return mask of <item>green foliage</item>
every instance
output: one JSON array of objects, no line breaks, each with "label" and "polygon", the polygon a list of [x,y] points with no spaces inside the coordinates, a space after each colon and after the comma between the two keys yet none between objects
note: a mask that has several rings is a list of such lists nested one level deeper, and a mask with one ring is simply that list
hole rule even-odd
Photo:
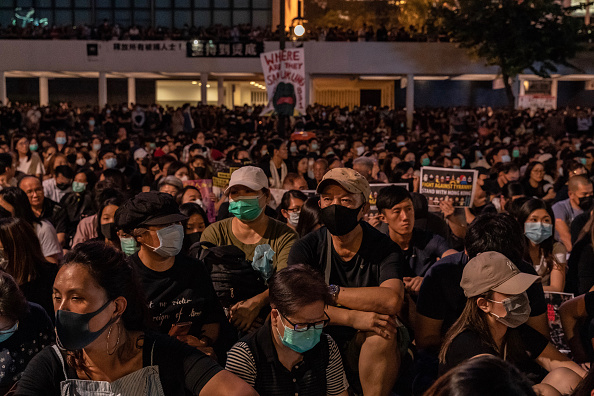
[{"label": "green foliage", "polygon": [[557,70],[557,64],[573,67],[570,62],[580,48],[578,44],[578,31],[582,22],[570,16],[566,10],[553,0],[457,0],[455,6],[442,6],[433,10],[441,26],[449,35],[451,39],[476,57],[485,59],[487,65],[499,67],[506,83],[508,77],[514,77],[526,70],[530,70],[541,77],[547,78]]}]

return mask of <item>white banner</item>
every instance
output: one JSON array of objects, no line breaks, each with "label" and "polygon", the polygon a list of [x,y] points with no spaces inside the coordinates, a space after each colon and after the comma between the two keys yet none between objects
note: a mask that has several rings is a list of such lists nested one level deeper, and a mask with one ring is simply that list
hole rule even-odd
[{"label": "white banner", "polygon": [[304,48],[296,48],[262,53],[260,57],[268,95],[268,104],[260,115],[269,115],[276,113],[281,115],[294,116],[304,115],[306,107],[305,94],[305,85],[304,52]]},{"label": "white banner", "polygon": [[521,109],[540,109],[551,110],[556,109],[557,105],[557,99],[555,96],[547,95],[519,95],[518,108]]}]

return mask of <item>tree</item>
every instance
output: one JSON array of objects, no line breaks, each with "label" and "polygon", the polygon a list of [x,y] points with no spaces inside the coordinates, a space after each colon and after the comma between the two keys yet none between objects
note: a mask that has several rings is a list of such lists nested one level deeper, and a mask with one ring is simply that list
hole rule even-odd
[{"label": "tree", "polygon": [[484,58],[488,66],[499,66],[510,105],[514,106],[514,97],[509,80],[526,70],[530,70],[537,75],[546,78],[558,70],[556,65],[563,65],[575,68],[570,61],[580,49],[578,42],[578,32],[581,22],[570,16],[568,11],[553,0],[456,0],[454,5],[446,5],[434,9],[440,24],[449,35],[452,41],[467,49],[471,56]]}]

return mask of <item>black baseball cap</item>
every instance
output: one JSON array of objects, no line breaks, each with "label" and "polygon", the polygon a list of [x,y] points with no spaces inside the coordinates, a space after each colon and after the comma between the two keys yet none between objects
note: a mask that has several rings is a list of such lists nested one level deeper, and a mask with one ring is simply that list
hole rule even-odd
[{"label": "black baseball cap", "polygon": [[118,209],[115,214],[115,222],[117,228],[128,232],[141,226],[155,226],[169,224],[184,221],[188,219],[188,217],[180,213],[178,204],[173,197],[169,194],[153,191],[140,193],[125,202]]}]

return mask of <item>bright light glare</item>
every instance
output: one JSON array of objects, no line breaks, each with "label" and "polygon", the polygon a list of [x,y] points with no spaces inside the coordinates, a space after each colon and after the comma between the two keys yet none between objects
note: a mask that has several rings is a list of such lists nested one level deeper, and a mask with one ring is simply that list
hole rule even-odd
[{"label": "bright light glare", "polygon": [[294,34],[299,37],[303,36],[305,32],[305,30],[303,26],[301,25],[296,25],[294,29]]}]

